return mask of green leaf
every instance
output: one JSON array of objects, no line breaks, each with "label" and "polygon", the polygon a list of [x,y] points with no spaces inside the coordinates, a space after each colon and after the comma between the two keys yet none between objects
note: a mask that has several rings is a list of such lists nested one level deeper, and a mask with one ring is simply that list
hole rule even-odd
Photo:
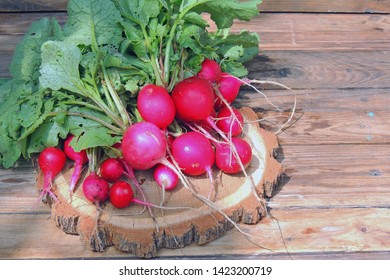
[{"label": "green leaf", "polygon": [[114,0],[114,1],[121,12],[123,16],[145,27],[148,25],[150,19],[158,16],[160,12],[160,1],[158,0]]},{"label": "green leaf", "polygon": [[102,0],[70,0],[67,7],[68,15],[68,20],[64,27],[64,31],[66,36],[65,41],[76,45],[93,46],[99,46],[109,44],[118,45],[121,40],[122,29],[119,27],[122,20],[120,13],[112,1]]},{"label": "green leaf", "polygon": [[208,22],[199,14],[194,12],[189,12],[182,18],[187,22],[193,24],[202,28],[205,28],[209,26]]},{"label": "green leaf", "polygon": [[18,121],[19,119],[21,125],[26,128],[31,126],[38,119],[41,114],[41,110],[43,105],[43,101],[42,97],[40,93],[31,96],[27,101],[22,103],[20,106],[20,112],[18,115]]},{"label": "green leaf", "polygon": [[223,60],[221,64],[221,67],[223,71],[229,73],[234,76],[239,77],[243,77],[248,75],[248,71],[245,66],[241,63],[236,61],[228,60]]},{"label": "green leaf", "polygon": [[219,55],[225,58],[230,58],[236,60],[240,62],[246,62],[252,59],[258,54],[259,50],[259,38],[257,33],[251,33],[247,31],[243,31],[238,34],[231,34],[224,38],[216,38],[212,45],[216,48]]},{"label": "green leaf", "polygon": [[24,36],[22,40],[17,46],[14,53],[10,67],[10,73],[14,78],[28,80],[37,80],[39,76],[38,70],[41,63],[41,47],[43,43],[49,40],[54,40],[61,37],[61,28],[55,19],[51,20],[44,18],[33,23]]},{"label": "green leaf", "polygon": [[81,53],[78,47],[66,42],[54,41],[48,41],[42,45],[42,64],[40,70],[41,76],[39,80],[42,87],[45,88],[49,88],[55,90],[65,89],[77,93],[81,93],[82,83],[80,80],[79,67],[81,59]]},{"label": "green leaf", "polygon": [[259,0],[238,1],[236,0],[211,0],[209,1],[205,1],[206,3],[196,6],[193,10],[199,13],[206,12],[210,14],[212,19],[216,24],[219,29],[227,28],[233,25],[233,19],[248,21],[259,13],[258,6],[263,1]]},{"label": "green leaf", "polygon": [[0,86],[0,161],[0,165],[3,165],[6,169],[14,165],[21,155],[21,145],[17,141],[21,132],[21,126],[19,121],[20,109],[19,100],[31,94],[31,86],[25,83],[25,81],[13,79],[13,80],[7,82]]},{"label": "green leaf", "polygon": [[58,146],[60,138],[64,139],[67,135],[69,131],[68,127],[66,123],[59,123],[56,118],[50,117],[52,118],[46,118],[34,131],[30,136],[28,143],[27,151],[27,155],[29,156],[34,153],[38,153],[42,151],[45,147]]},{"label": "green leaf", "polygon": [[112,136],[107,128],[100,126],[102,127],[97,127],[93,129],[86,130],[86,131],[80,134],[70,143],[75,151],[79,151],[84,150],[88,148],[101,147],[109,147],[113,145],[121,140],[121,136]]},{"label": "green leaf", "polygon": [[74,135],[76,139],[80,139],[71,146],[77,151],[83,150],[88,148],[102,146],[110,146],[114,144],[120,140],[120,136],[116,137],[111,136],[111,131],[107,128],[98,122],[87,117],[88,116],[96,117],[97,118],[108,123],[111,123],[107,116],[100,112],[95,111],[84,107],[72,107],[74,108],[69,108],[69,112],[74,113],[80,114],[80,116],[68,116],[69,132]]}]

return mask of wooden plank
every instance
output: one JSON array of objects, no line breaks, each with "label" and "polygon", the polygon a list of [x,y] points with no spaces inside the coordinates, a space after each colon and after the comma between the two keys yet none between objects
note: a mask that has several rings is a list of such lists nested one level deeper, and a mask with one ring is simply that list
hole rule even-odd
[{"label": "wooden plank", "polygon": [[336,208],[381,207],[390,208],[390,198],[388,184],[390,180],[390,168],[388,163],[388,155],[384,151],[388,150],[389,145],[290,145],[286,144],[282,146],[278,157],[285,169],[285,176],[270,203],[270,207],[277,209],[312,208]]},{"label": "wooden plank", "polygon": [[322,112],[333,113],[344,111],[353,111],[369,113],[377,110],[382,111],[386,111],[390,110],[388,104],[390,101],[389,89],[385,88],[374,89],[370,88],[336,89],[332,88],[328,89],[307,89],[291,91],[282,89],[280,90],[262,90],[257,84],[258,90],[267,96],[268,100],[260,93],[249,87],[245,86],[241,90],[237,100],[237,105],[250,107],[255,109],[260,112],[265,111],[275,111],[275,109],[269,102],[269,101],[282,109],[286,110],[291,108],[296,97],[298,111],[309,112]]},{"label": "wooden plank", "polygon": [[17,1],[7,0],[2,0],[0,4],[0,12],[31,12],[54,11],[62,11],[66,10],[66,5],[67,7],[68,0],[21,0]]},{"label": "wooden plank", "polygon": [[383,49],[389,50],[390,32],[390,15],[348,14],[311,14],[293,13],[281,14],[263,13],[248,23],[244,22],[235,22],[231,31],[237,32],[242,29],[246,29],[254,32],[258,32],[261,40],[260,47],[263,50],[341,50],[346,49],[350,50]]},{"label": "wooden plank", "polygon": [[[341,1],[333,0],[327,1],[297,0],[281,0],[277,1],[269,0],[263,0],[263,2],[259,7],[259,11],[286,12],[334,12],[369,13],[386,13],[390,12],[390,5],[388,1],[364,0],[345,0]],[[67,0],[22,0],[18,1],[4,0],[0,4],[0,11],[18,11],[16,12],[25,11],[61,11],[66,10]]]},{"label": "wooden plank", "polygon": [[388,1],[366,0],[319,0],[315,1],[309,0],[280,0],[276,1],[272,0],[263,0],[263,2],[260,6],[260,11],[289,12],[305,12],[340,13],[390,13],[390,4]]},{"label": "wooden plank", "polygon": [[[192,245],[178,250],[162,249],[158,256],[164,258],[196,257],[209,256],[216,258],[226,256],[240,256],[244,258],[287,258],[289,252],[295,259],[306,258],[323,258],[327,255],[336,258],[343,258],[344,253],[362,256],[372,254],[386,258],[390,257],[390,225],[387,221],[390,214],[390,209],[366,208],[298,210],[271,210],[272,215],[279,221],[268,219],[257,225],[248,226],[242,225],[243,230],[257,237],[256,242],[260,245],[273,250],[272,252],[256,246],[235,230],[228,231],[224,236],[204,246]],[[105,253],[95,253],[90,251],[82,246],[78,236],[67,235],[55,227],[47,214],[23,215],[11,214],[9,215],[0,215],[0,259],[40,259],[99,258],[103,259],[118,258],[132,258],[132,255],[119,252],[113,248],[109,248]],[[283,234],[284,244],[280,234],[279,226]]]},{"label": "wooden plank", "polygon": [[265,51],[248,64],[249,78],[275,81],[286,85],[294,89],[309,89],[336,88],[341,89],[364,88],[385,88],[390,87],[390,62],[388,59],[389,51],[355,51],[352,50],[348,51],[334,51],[330,52],[314,51]]},{"label": "wooden plank", "polygon": [[[390,101],[390,96],[387,89],[363,89],[341,90],[332,89],[316,90],[307,90],[295,91],[297,101],[295,114],[285,132],[279,135],[280,145],[335,144],[390,144],[390,124],[388,120],[390,116],[390,111],[388,105]],[[290,110],[292,109],[295,96],[293,92],[285,90],[274,91],[270,90],[262,91],[268,99],[252,90],[247,90],[242,92],[236,106],[248,106],[258,112],[259,122],[266,130],[277,131],[288,121],[291,116]],[[285,111],[280,112],[270,105],[269,101]]]}]

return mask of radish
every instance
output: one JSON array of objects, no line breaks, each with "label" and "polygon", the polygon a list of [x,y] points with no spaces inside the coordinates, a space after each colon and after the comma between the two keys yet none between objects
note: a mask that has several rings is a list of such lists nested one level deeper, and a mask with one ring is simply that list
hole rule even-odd
[{"label": "radish", "polygon": [[124,168],[122,164],[119,159],[113,158],[108,158],[101,163],[100,168],[100,176],[107,181],[112,183],[120,179],[121,177],[124,173]]},{"label": "radish", "polygon": [[222,73],[222,71],[218,63],[210,59],[205,58],[202,64],[201,70],[198,72],[197,76],[202,78],[212,83],[219,83],[221,79]]},{"label": "radish", "polygon": [[157,164],[155,168],[153,173],[154,179],[157,183],[163,190],[170,191],[174,189],[177,186],[179,178],[177,174],[170,168],[162,164]]},{"label": "radish", "polygon": [[38,200],[39,201],[48,193],[54,200],[58,202],[58,199],[51,190],[52,183],[55,177],[63,168],[66,162],[66,157],[65,153],[61,150],[57,148],[53,147],[48,147],[43,150],[40,154],[38,158],[38,164],[44,175],[44,184],[43,189]]},{"label": "radish", "polygon": [[159,128],[164,129],[170,125],[174,119],[175,115],[175,106],[167,90],[163,87],[155,85],[150,84],[143,87],[140,91],[138,95],[137,102],[137,106],[140,114],[144,120],[153,123],[159,127]]},{"label": "radish", "polygon": [[132,125],[125,132],[122,141],[122,151],[125,161],[133,168],[139,170],[145,170],[151,168],[158,163],[161,163],[165,159],[167,144],[167,142],[164,134],[158,126],[150,122],[143,121]]},{"label": "radish", "polygon": [[87,200],[94,203],[98,205],[102,202],[106,201],[109,197],[109,189],[110,191],[109,183],[94,172],[91,172],[85,179],[82,185],[82,190],[84,195]]},{"label": "radish", "polygon": [[193,76],[185,79],[180,82],[176,84],[171,94],[172,99],[175,105],[176,111],[176,116],[183,121],[187,122],[200,121],[206,120],[213,112],[214,102],[214,91],[210,83],[206,80],[197,76]]},{"label": "radish", "polygon": [[[218,89],[223,98],[225,99],[228,104],[232,103],[237,97],[241,86],[242,85],[242,81],[231,75],[227,73],[222,73],[222,76],[219,84]],[[215,102],[215,109],[220,109],[224,104],[224,103],[217,95]]]},{"label": "radish", "polygon": [[224,107],[218,112],[216,124],[218,128],[230,137],[232,136],[236,136],[240,135],[243,129],[243,125],[244,121],[243,117],[240,111],[235,108],[232,108]]},{"label": "radish", "polygon": [[64,151],[67,157],[74,161],[74,163],[75,161],[73,175],[72,173],[69,189],[71,196],[80,178],[82,169],[84,164],[88,162],[88,159],[87,154],[85,150],[83,150],[79,152],[75,152],[73,148],[70,145],[70,143],[74,137],[73,135],[69,135],[65,141],[64,144]]},{"label": "radish", "polygon": [[203,134],[196,132],[188,132],[179,136],[173,141],[172,146],[172,153],[173,157],[176,161],[185,174],[195,176],[203,174],[207,172],[211,177],[211,169],[214,163],[215,153],[214,155],[214,150],[210,142]]},{"label": "radish", "polygon": [[238,154],[239,158],[234,156],[230,145],[226,143],[218,144],[216,146],[216,159],[215,161],[218,168],[224,172],[229,174],[233,174],[237,173],[241,171],[248,166],[252,159],[252,149],[248,142],[241,138],[235,137],[231,139]]},{"label": "radish", "polygon": [[131,203],[135,203],[150,207],[158,207],[158,206],[142,201],[136,198],[134,198],[134,194],[131,185],[125,181],[117,181],[112,185],[110,190],[109,193],[109,198],[112,205],[117,208],[123,208],[128,207]]}]

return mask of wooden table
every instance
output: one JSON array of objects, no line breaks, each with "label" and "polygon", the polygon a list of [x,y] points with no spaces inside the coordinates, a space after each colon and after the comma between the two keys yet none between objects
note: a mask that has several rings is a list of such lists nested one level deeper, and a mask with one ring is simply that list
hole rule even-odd
[{"label": "wooden table", "polygon": [[[267,86],[264,92],[272,102],[286,109],[292,109],[295,94],[297,99],[296,113],[290,127],[278,136],[280,144],[278,160],[284,165],[285,173],[274,197],[269,202],[270,212],[275,219],[266,219],[257,225],[243,227],[251,233],[261,236],[261,244],[273,250],[271,251],[254,246],[235,230],[231,230],[224,236],[204,246],[191,245],[177,250],[161,249],[158,258],[181,258],[312,259],[390,259],[390,1],[350,0],[312,1],[263,1],[260,15],[250,23],[236,23],[234,30],[244,28],[258,32],[261,38],[260,52],[257,58],[249,64],[250,78],[280,82],[294,89],[294,92]],[[134,256],[110,248],[103,253],[95,253],[81,246],[78,236],[67,235],[55,227],[50,217],[50,209],[41,203],[36,206],[35,171],[29,163],[21,162],[13,169],[0,169],[0,259],[29,259],[134,258]],[[21,1],[1,1],[0,6],[0,78],[9,77],[8,69],[12,52],[31,22],[44,16],[54,16],[64,23],[66,0],[25,0]],[[262,96],[245,87],[237,104],[254,108],[262,119],[261,125],[270,130],[276,130],[288,117],[288,112],[278,113]]]}]

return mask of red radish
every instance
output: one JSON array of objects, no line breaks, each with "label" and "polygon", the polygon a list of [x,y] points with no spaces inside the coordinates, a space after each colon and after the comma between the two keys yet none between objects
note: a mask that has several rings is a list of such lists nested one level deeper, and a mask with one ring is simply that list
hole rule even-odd
[{"label": "red radish", "polygon": [[101,177],[111,183],[116,181],[119,180],[124,173],[124,168],[122,164],[119,159],[113,158],[108,158],[101,163],[100,168],[100,173]]},{"label": "red radish", "polygon": [[112,205],[117,208],[124,208],[130,205],[133,199],[133,191],[131,187],[127,182],[123,181],[116,181],[111,187],[109,194],[109,198]]},{"label": "red radish", "polygon": [[112,205],[117,208],[123,208],[128,207],[131,203],[135,203],[151,207],[159,207],[154,205],[140,200],[136,198],[134,198],[134,194],[131,185],[125,181],[117,181],[112,185],[110,190],[109,193],[109,198]]},{"label": "red radish", "polygon": [[226,173],[231,174],[235,174],[244,170],[241,168],[246,168],[252,160],[252,149],[248,142],[241,138],[233,137],[231,140],[234,145],[238,155],[239,159],[233,155],[232,149],[230,145],[226,143],[216,145],[216,164],[219,169]]},{"label": "red radish", "polygon": [[203,134],[196,132],[188,132],[177,137],[174,141],[172,145],[172,153],[173,157],[185,174],[194,176],[204,174],[206,171],[210,176],[211,172],[211,168],[214,163],[214,150],[210,142]]},{"label": "red radish", "polygon": [[43,189],[38,200],[38,201],[42,199],[48,193],[55,201],[59,201],[57,198],[51,190],[52,183],[55,177],[63,168],[66,162],[66,157],[65,153],[61,150],[57,148],[53,147],[48,147],[43,150],[39,155],[38,160],[38,164],[44,175],[44,184]]},{"label": "red radish", "polygon": [[143,87],[138,94],[137,105],[140,114],[144,120],[153,123],[162,129],[164,129],[170,125],[174,119],[175,115],[175,106],[167,90],[163,87],[155,85],[150,84]]},{"label": "red radish", "polygon": [[[244,120],[242,115],[240,111],[234,108],[223,107],[218,113],[217,118],[216,124],[218,128],[226,134],[230,136],[237,136],[241,134],[243,127]],[[232,113],[234,113],[234,117],[233,115]]]},{"label": "red radish", "polygon": [[109,196],[109,189],[110,191],[109,183],[105,180],[96,174],[97,173],[91,172],[85,179],[82,185],[82,190],[86,199],[89,201],[99,205],[99,203],[103,202],[107,200]]},{"label": "red radish", "polygon": [[[219,84],[218,89],[221,95],[229,105],[231,103],[237,98],[240,88],[242,84],[242,81],[231,75],[227,73],[222,73],[222,76]],[[225,103],[217,96],[215,102],[215,107],[217,110],[221,108]]]},{"label": "red radish", "polygon": [[154,170],[154,178],[158,185],[163,189],[167,191],[173,190],[177,185],[178,183],[179,178],[177,174],[170,168],[162,164],[157,164]]},{"label": "red radish", "polygon": [[206,119],[212,114],[214,105],[214,91],[210,83],[206,80],[197,76],[193,76],[185,79],[178,83],[177,83],[172,92],[171,96],[176,108],[176,116],[180,119],[186,122],[201,121]]},{"label": "red radish", "polygon": [[164,134],[159,127],[152,123],[144,121],[131,125],[125,132],[122,141],[122,152],[125,160],[132,168],[140,170],[146,170],[161,162],[165,159],[167,144],[167,142]]},{"label": "red radish", "polygon": [[222,71],[218,63],[210,59],[205,58],[203,62],[202,63],[202,67],[200,71],[198,72],[197,76],[198,76],[212,83],[219,83],[221,79],[222,73]]},{"label": "red radish", "polygon": [[73,135],[69,135],[65,141],[64,144],[64,151],[67,157],[74,161],[75,162],[73,174],[72,173],[69,189],[70,193],[72,194],[80,178],[82,169],[84,164],[88,162],[88,159],[86,151],[84,150],[77,152],[75,152],[73,148],[70,145],[70,143],[74,137]]}]

